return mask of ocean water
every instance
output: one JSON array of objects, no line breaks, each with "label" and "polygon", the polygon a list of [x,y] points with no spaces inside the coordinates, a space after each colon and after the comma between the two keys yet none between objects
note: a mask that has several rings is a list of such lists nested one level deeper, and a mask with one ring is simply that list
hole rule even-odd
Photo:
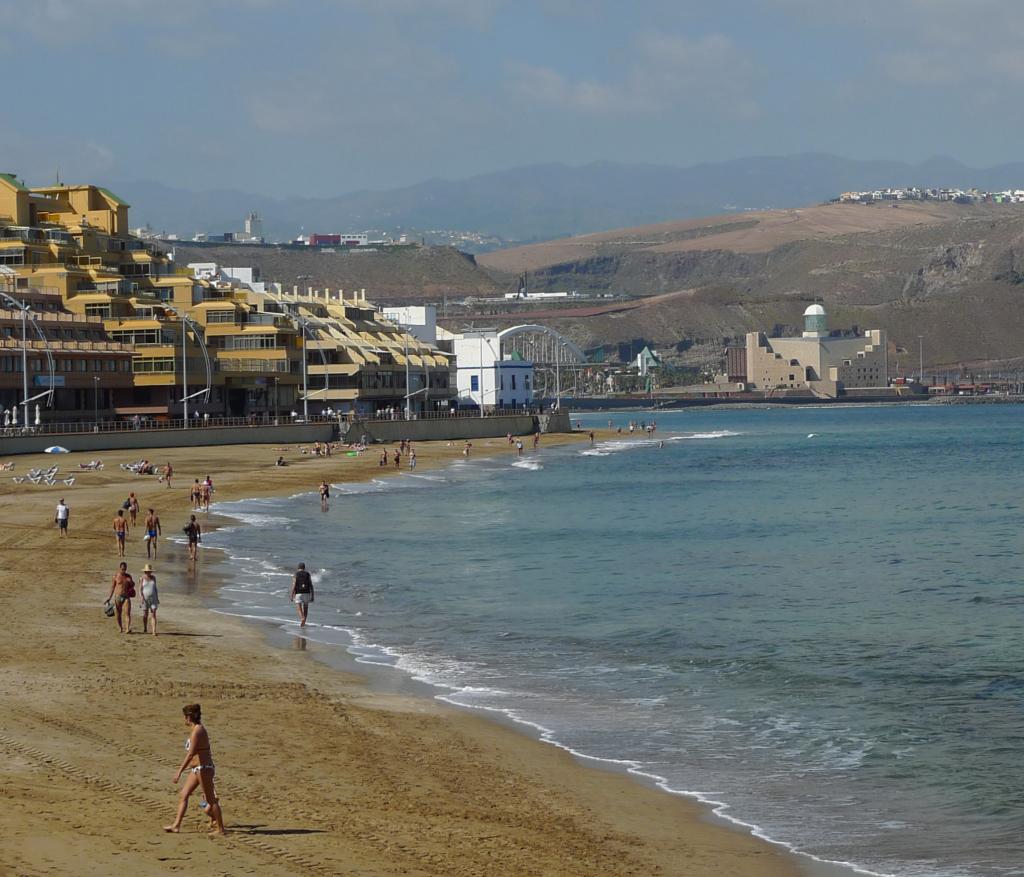
[{"label": "ocean water", "polygon": [[[227,611],[294,629],[294,614],[285,601],[293,566],[301,559],[313,570],[318,589],[308,636],[435,685],[438,695],[459,705],[502,712],[577,754],[615,762],[676,792],[698,795],[721,814],[808,855],[880,875],[1024,875],[1024,570],[1021,557],[1023,406],[832,407],[658,413],[655,440],[637,437],[515,456],[496,440],[501,455],[358,485],[338,485],[326,514],[313,492],[286,499],[217,504],[240,522],[208,538],[231,554],[235,581],[223,590]],[[610,415],[616,425],[653,416],[646,412]],[[606,425],[609,414],[579,416],[584,426]]]}]

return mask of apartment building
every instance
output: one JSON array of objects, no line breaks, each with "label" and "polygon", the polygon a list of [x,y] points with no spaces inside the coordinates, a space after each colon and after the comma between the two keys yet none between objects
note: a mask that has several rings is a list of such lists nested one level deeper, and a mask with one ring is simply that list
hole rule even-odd
[{"label": "apartment building", "polygon": [[80,316],[66,310],[61,296],[56,291],[27,288],[11,283],[0,288],[17,301],[31,308],[34,326],[26,319],[23,325],[22,310],[0,298],[0,418],[18,411],[18,422],[24,425],[24,412],[20,408],[26,396],[26,383],[29,399],[53,390],[50,405],[44,397],[30,404],[29,422],[34,423],[36,404],[47,412],[47,419],[53,419],[59,414],[61,419],[110,419],[114,417],[116,404],[132,387],[132,349],[127,345],[111,341],[100,318]]}]

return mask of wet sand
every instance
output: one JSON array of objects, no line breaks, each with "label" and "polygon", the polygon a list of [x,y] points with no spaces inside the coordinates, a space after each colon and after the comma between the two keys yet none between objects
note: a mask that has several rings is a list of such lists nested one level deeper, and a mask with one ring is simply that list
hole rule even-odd
[{"label": "wet sand", "polygon": [[[77,472],[85,455],[14,457],[16,471],[0,473],[0,607],[8,620],[0,631],[0,748],[5,756],[0,771],[0,874],[153,875],[170,873],[289,875],[725,875],[773,877],[803,873],[799,862],[773,846],[714,822],[693,802],[646,787],[625,775],[587,767],[564,752],[502,725],[423,697],[374,690],[361,677],[313,659],[312,651],[271,647],[261,627],[209,611],[202,597],[216,587],[218,558],[211,549],[190,566],[184,546],[162,539],[155,565],[161,593],[159,637],[143,636],[137,614],[132,635],[122,635],[101,610],[117,563],[111,520],[130,489],[137,493],[143,510],[126,543],[129,569],[139,581],[146,558],[141,526],[148,506],[156,507],[167,536],[179,536],[190,511],[189,492],[193,479],[212,475],[219,500],[314,491],[322,478],[334,482],[378,477],[379,446],[358,457],[316,458],[265,446],[164,450],[153,462],[174,464],[173,487],[121,470],[118,464],[140,459],[140,451],[100,453],[102,472]],[[200,701],[211,737],[228,837],[210,839],[195,795],[180,836],[162,833],[176,806],[175,774],[187,733],[180,706]],[[9,476],[56,463],[77,477],[74,487],[15,485]],[[461,456],[461,443],[417,444],[419,468],[443,465]],[[60,540],[53,522],[55,502],[63,495],[71,508],[69,539]],[[515,453],[498,439],[475,441],[474,455]],[[292,465],[274,467],[279,453]]]}]

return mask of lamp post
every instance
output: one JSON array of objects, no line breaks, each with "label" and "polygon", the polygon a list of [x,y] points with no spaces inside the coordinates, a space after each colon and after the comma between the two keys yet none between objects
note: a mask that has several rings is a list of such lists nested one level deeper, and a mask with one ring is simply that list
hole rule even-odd
[{"label": "lamp post", "polygon": [[93,376],[94,388],[94,422],[98,427],[98,393],[100,377],[95,375]]},{"label": "lamp post", "polygon": [[411,390],[410,383],[410,373],[408,353],[408,332],[403,330],[404,355],[405,363],[405,382],[406,386],[405,409],[405,417],[406,421],[410,420],[410,394]]},{"label": "lamp post", "polygon": [[24,409],[23,425],[26,429],[29,425],[29,405],[28,382],[27,355],[27,307],[23,307],[21,312],[22,326],[22,362],[24,401],[23,403]]},{"label": "lamp post", "polygon": [[274,384],[274,399],[275,425],[278,425],[279,415],[279,377],[275,375],[273,378]]},{"label": "lamp post", "polygon": [[309,418],[308,411],[308,386],[307,363],[307,353],[306,340],[308,329],[304,319],[299,318],[300,326],[302,330],[302,363],[303,385],[303,415],[304,421],[308,423]]},{"label": "lamp post", "polygon": [[923,369],[923,335],[918,335],[919,343],[919,382],[923,385],[924,378]]},{"label": "lamp post", "polygon": [[187,429],[189,425],[187,405],[188,393],[187,368],[187,351],[186,347],[187,331],[187,325],[185,315],[181,313],[182,341],[182,364],[183,384],[182,399],[184,428]]}]

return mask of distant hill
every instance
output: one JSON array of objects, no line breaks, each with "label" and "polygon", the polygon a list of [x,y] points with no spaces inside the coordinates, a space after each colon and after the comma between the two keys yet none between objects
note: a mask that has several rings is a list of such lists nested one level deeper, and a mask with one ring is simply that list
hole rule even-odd
[{"label": "distant hill", "polygon": [[295,247],[194,244],[177,242],[172,245],[176,262],[183,266],[191,262],[214,262],[227,267],[258,266],[265,281],[281,282],[286,289],[294,286],[346,290],[365,289],[369,300],[377,304],[400,304],[426,301],[435,302],[472,296],[495,296],[506,290],[491,275],[480,268],[473,257],[449,247],[427,247],[413,246],[391,247],[375,252]]},{"label": "distant hill", "polygon": [[471,230],[513,242],[536,241],[603,230],[758,209],[802,206],[827,200],[844,190],[874,188],[886,185],[1024,187],[1024,163],[975,170],[949,158],[935,158],[919,164],[884,161],[856,161],[822,153],[782,157],[754,157],[682,168],[601,162],[576,167],[559,164],[535,165],[479,175],[463,180],[432,180],[388,191],[358,191],[333,197],[279,199],[234,190],[190,191],[153,182],[108,180],[104,183],[132,205],[132,223],[191,237],[196,231],[217,232],[241,230],[244,216],[253,209],[263,216],[268,238],[289,240],[300,232],[358,231],[363,229],[426,231],[434,229]]},{"label": "distant hill", "polygon": [[[824,303],[833,328],[884,328],[890,335],[894,363],[901,362],[904,373],[916,368],[918,336],[922,336],[925,366],[992,363],[1001,368],[1024,368],[1024,209],[1019,205],[920,204],[824,205],[621,229],[494,253],[475,259],[451,248],[399,247],[372,253],[273,247],[176,245],[177,262],[214,261],[224,265],[260,265],[265,278],[291,285],[367,290],[369,300],[379,303],[456,300],[470,295],[495,298],[514,288],[517,271],[529,267],[531,289],[626,293],[634,300],[574,308],[570,302],[526,305],[530,322],[540,322],[562,331],[584,348],[612,360],[627,359],[648,344],[677,364],[716,369],[728,343],[740,343],[746,331],[799,332],[804,308],[813,300]],[[523,314],[506,314],[505,301],[474,305],[475,318],[461,307],[447,324],[458,330],[472,325],[503,326],[522,321]]]},{"label": "distant hill", "polygon": [[803,310],[811,301],[824,304],[833,328],[885,328],[893,345],[893,361],[916,371],[917,337],[922,336],[925,365],[957,368],[960,364],[1020,369],[1024,362],[1024,208],[1019,205],[887,204],[831,205],[613,231],[488,254],[481,259],[483,266],[512,272],[530,268],[530,287],[535,291],[576,290],[645,296],[638,306],[623,312],[573,314],[571,307],[533,318],[566,333],[584,349],[612,351],[612,357],[650,345],[681,364],[717,368],[727,343],[741,343],[746,331],[800,332]]}]

